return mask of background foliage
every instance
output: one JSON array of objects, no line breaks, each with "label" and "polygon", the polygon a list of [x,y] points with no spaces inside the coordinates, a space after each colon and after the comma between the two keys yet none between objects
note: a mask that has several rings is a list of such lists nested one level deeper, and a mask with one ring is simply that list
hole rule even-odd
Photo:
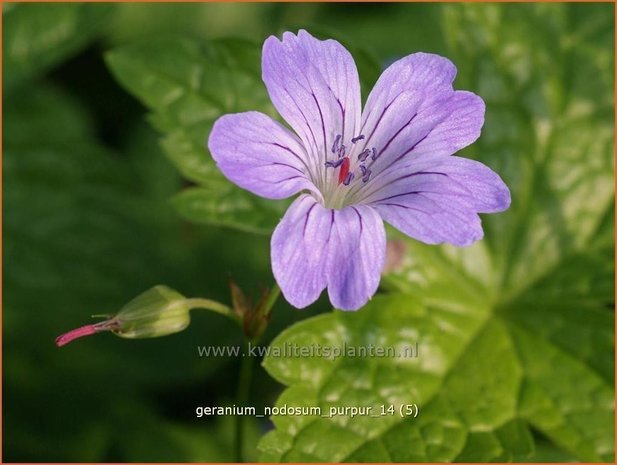
[{"label": "background foliage", "polygon": [[203,146],[212,122],[222,113],[258,109],[275,115],[260,80],[260,44],[270,34],[300,27],[342,41],[356,57],[366,94],[386,63],[416,50],[435,52],[450,57],[459,68],[456,87],[475,91],[488,102],[484,135],[463,154],[483,161],[500,173],[512,190],[511,210],[484,218],[486,240],[470,248],[430,247],[388,232],[405,252],[400,264],[383,278],[380,295],[358,313],[331,312],[324,298],[309,311],[297,312],[280,300],[265,338],[273,344],[420,344],[418,359],[266,359],[254,376],[250,405],[350,405],[415,402],[421,407],[418,419],[277,417],[272,422],[250,419],[244,448],[246,460],[293,461],[613,461],[614,369],[613,4],[461,5],[223,4],[4,4],[3,52],[4,288],[3,307],[4,461],[231,461],[232,419],[194,417],[195,406],[233,404],[239,360],[232,358],[198,358],[197,344],[241,344],[238,328],[220,316],[195,312],[192,327],[177,336],[152,340],[122,341],[107,334],[55,350],[52,338],[94,314],[114,312],[135,295],[160,282],[185,294],[228,301],[227,280],[230,276],[253,294],[272,281],[269,262],[269,233],[284,210],[285,202],[266,202],[231,185],[218,173]]}]

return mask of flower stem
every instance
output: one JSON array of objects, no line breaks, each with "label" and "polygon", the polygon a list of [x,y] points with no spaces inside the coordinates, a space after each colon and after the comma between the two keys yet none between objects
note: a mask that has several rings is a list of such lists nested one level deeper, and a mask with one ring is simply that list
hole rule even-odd
[{"label": "flower stem", "polygon": [[[259,336],[253,340],[246,341],[244,355],[241,363],[238,383],[238,387],[235,404],[240,407],[244,407],[248,401],[249,397],[253,367],[253,361],[248,352],[248,344],[255,344],[259,341]],[[234,462],[243,462],[244,430],[243,415],[236,415],[234,419]],[[280,294],[280,287],[275,283],[270,291],[268,296],[259,311],[264,316],[268,317]]]},{"label": "flower stem", "polygon": [[[243,408],[248,401],[251,383],[253,361],[245,349],[245,355],[242,360],[240,368],[238,387],[236,398],[236,405]],[[243,462],[244,430],[243,415],[236,415],[234,418],[235,425],[234,426],[234,462]]]},{"label": "flower stem", "polygon": [[263,315],[265,316],[269,315],[281,292],[280,287],[275,283],[269,293],[268,297],[265,302],[263,306],[260,310]]},{"label": "flower stem", "polygon": [[201,298],[190,298],[183,302],[189,306],[193,309],[205,309],[210,310],[228,317],[239,323],[240,321],[239,316],[229,307],[225,305],[215,301],[209,299]]}]

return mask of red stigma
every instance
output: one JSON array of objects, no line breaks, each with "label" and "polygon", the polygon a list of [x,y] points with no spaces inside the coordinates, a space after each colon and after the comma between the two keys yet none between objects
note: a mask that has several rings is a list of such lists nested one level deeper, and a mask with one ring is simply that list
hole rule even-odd
[{"label": "red stigma", "polygon": [[340,167],[338,182],[339,186],[344,181],[347,176],[349,172],[350,165],[350,161],[349,157],[345,157]]},{"label": "red stigma", "polygon": [[92,325],[87,325],[68,332],[56,338],[55,342],[58,347],[65,345],[74,340],[78,338],[94,334],[98,331],[98,324],[90,324]]},{"label": "red stigma", "polygon": [[58,347],[64,346],[74,340],[82,337],[92,335],[104,331],[112,331],[118,329],[118,321],[112,318],[112,319],[89,325],[83,326],[68,332],[56,338],[55,342]]}]

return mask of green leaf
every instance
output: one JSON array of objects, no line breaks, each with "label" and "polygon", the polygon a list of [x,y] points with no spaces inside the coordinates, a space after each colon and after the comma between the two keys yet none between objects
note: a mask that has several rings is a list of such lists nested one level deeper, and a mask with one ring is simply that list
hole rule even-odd
[{"label": "green leaf", "polygon": [[465,447],[461,453],[456,457],[456,462],[483,462],[496,461],[501,462],[524,461],[528,461],[534,452],[534,447],[533,438],[529,430],[523,421],[516,419],[491,432],[472,432],[468,435]]},{"label": "green leaf", "polygon": [[[392,250],[397,256],[381,281],[386,294],[375,297],[366,307],[354,314],[336,312],[306,320],[286,330],[273,343],[263,363],[266,370],[286,387],[276,404],[320,406],[327,416],[330,407],[394,405],[418,404],[418,417],[273,416],[274,429],[259,442],[263,461],[441,462],[528,461],[547,456],[597,462],[614,460],[614,220],[612,4],[582,9],[575,5],[538,5],[464,4],[443,7],[443,29],[450,57],[460,69],[456,87],[476,91],[488,104],[482,137],[462,154],[481,160],[498,172],[512,190],[512,208],[503,214],[483,216],[486,239],[470,247],[428,246],[389,231]],[[288,347],[379,346],[399,350],[418,343],[418,357],[301,357],[273,352]],[[539,436],[545,445],[536,454],[534,443]]]},{"label": "green leaf", "polygon": [[182,216],[194,222],[225,226],[253,232],[270,232],[276,224],[279,217],[268,204],[259,201],[256,197],[228,182],[215,165],[206,148],[206,140],[214,121],[223,114],[251,110],[257,110],[274,113],[260,77],[260,48],[251,42],[238,39],[217,40],[204,45],[188,39],[174,37],[159,39],[142,44],[133,44],[109,53],[106,58],[110,68],[119,81],[152,111],[151,122],[163,134],[162,145],[169,159],[186,178],[203,187],[180,194],[172,201]]},{"label": "green leaf", "polygon": [[[84,298],[89,293],[109,292],[110,297],[123,288],[122,281],[140,270],[142,257],[135,253],[132,235],[148,228],[136,218],[143,201],[137,193],[128,165],[90,138],[93,130],[83,109],[67,95],[44,86],[20,90],[8,97],[3,166],[6,177],[5,190],[5,259],[14,264],[6,285],[14,291],[6,302],[12,308],[21,308],[41,298],[41,293],[61,293],[67,307],[72,299]],[[80,291],[72,295],[66,295],[66,285],[73,282],[80,283]],[[124,260],[114,261],[115,254],[126,256]],[[16,291],[16,289],[30,289],[30,293]]]},{"label": "green leaf", "polygon": [[[3,121],[6,141],[8,145],[17,146],[24,146],[41,145],[41,142],[59,144],[68,141],[89,139],[94,134],[92,118],[79,103],[55,88],[46,87],[42,89],[22,88],[16,90],[7,100],[7,108],[10,112],[8,117]],[[23,123],[27,118],[27,124]]]},{"label": "green leaf", "polygon": [[[276,430],[268,443],[282,444],[263,458],[267,460],[298,461],[450,461],[463,451],[468,433],[474,431],[493,432],[514,418],[515,395],[521,380],[520,368],[511,353],[511,343],[502,325],[488,319],[488,308],[469,303],[456,305],[439,301],[428,305],[411,295],[378,296],[358,313],[338,312],[309,319],[282,333],[271,345],[272,354],[278,348],[301,346],[331,348],[377,346],[394,350],[391,357],[342,357],[332,360],[316,357],[293,358],[268,356],[263,365],[273,377],[290,386],[276,404],[320,406],[326,415],[333,406],[370,406],[377,414],[383,406],[394,406],[395,415],[322,418],[318,417],[272,417]],[[400,405],[419,404],[418,418],[398,416]],[[311,447],[312,441],[319,436],[330,438],[333,448]],[[418,357],[405,357],[405,349],[418,343]],[[293,437],[286,448],[278,435]],[[486,370],[487,364],[493,366],[498,361],[499,370]],[[470,397],[478,401],[470,404]],[[470,378],[478,382],[469,383]]]},{"label": "green leaf", "polygon": [[[233,462],[234,420],[231,416],[216,418],[206,422],[204,418],[192,419],[197,425],[188,425],[176,421],[172,422],[163,416],[155,414],[148,408],[140,407],[136,410],[134,404],[119,401],[114,404],[116,427],[113,432],[117,437],[117,444],[126,460],[132,462],[149,461],[154,462],[163,461],[172,462],[179,459],[185,462],[202,462],[206,460],[215,460],[219,462]],[[259,436],[258,425],[254,418],[245,417],[245,453],[248,460],[255,461],[255,445]],[[128,419],[124,417],[127,410],[135,413]]]},{"label": "green leaf", "polygon": [[45,5],[33,4],[17,4],[3,11],[3,74],[6,86],[11,87],[27,77],[44,72],[77,52],[94,38],[102,22],[113,9],[113,5],[99,4],[58,3]]},{"label": "green leaf", "polygon": [[232,187],[228,184],[223,184],[219,186],[190,188],[181,192],[172,198],[171,203],[184,218],[200,223],[209,224],[213,223],[248,232],[264,234],[269,234],[282,216],[287,203],[268,201],[259,198],[242,195],[241,191]]},{"label": "green leaf", "polygon": [[[5,420],[12,425],[3,439],[13,457],[46,457],[55,461],[102,460],[109,441],[108,434],[99,422],[106,414],[104,400],[93,405],[92,400],[105,378],[82,382],[95,373],[113,377],[114,367],[132,366],[138,372],[144,359],[134,354],[114,353],[113,347],[93,352],[82,346],[80,356],[74,353],[68,366],[53,348],[53,339],[91,314],[112,309],[138,289],[148,286],[155,278],[150,270],[161,269],[161,262],[150,238],[161,232],[139,220],[139,212],[144,206],[127,164],[91,139],[92,130],[87,113],[65,93],[42,86],[21,87],[5,99],[3,155],[3,213],[4,266],[11,271],[4,276],[5,295],[3,302],[5,334],[5,366],[9,373],[4,387],[9,397],[22,400],[12,405],[29,405],[42,395],[49,399],[50,416],[40,419],[35,427],[24,416],[23,408],[7,407]],[[106,395],[116,400],[135,388],[135,380],[122,379],[125,387],[106,385]],[[88,417],[72,416],[70,409],[91,412]],[[81,379],[78,390],[67,388],[68,383]],[[30,368],[36,359],[38,366],[33,372]]]}]

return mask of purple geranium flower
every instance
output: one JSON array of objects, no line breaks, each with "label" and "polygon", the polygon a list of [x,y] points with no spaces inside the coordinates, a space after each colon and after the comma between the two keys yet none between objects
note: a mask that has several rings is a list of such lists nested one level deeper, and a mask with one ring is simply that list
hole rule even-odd
[{"label": "purple geranium flower", "polygon": [[478,139],[483,124],[485,106],[481,98],[472,93],[452,89],[456,68],[449,60],[433,54],[415,53],[396,61],[383,72],[362,109],[358,73],[352,56],[339,42],[332,40],[320,41],[302,29],[297,35],[287,32],[281,41],[272,35],[264,42],[262,58],[262,76],[274,106],[294,132],[264,114],[255,112],[226,115],[217,120],[210,134],[208,146],[221,171],[237,185],[265,198],[282,199],[303,192],[292,204],[274,231],[271,242],[271,257],[274,276],[286,299],[294,306],[302,308],[314,302],[326,287],[333,306],[352,311],[364,305],[377,290],[384,263],[386,244],[384,220],[411,237],[429,244],[448,243],[465,247],[484,237],[478,213],[503,212],[510,204],[510,192],[497,174],[481,163],[451,155]]}]

